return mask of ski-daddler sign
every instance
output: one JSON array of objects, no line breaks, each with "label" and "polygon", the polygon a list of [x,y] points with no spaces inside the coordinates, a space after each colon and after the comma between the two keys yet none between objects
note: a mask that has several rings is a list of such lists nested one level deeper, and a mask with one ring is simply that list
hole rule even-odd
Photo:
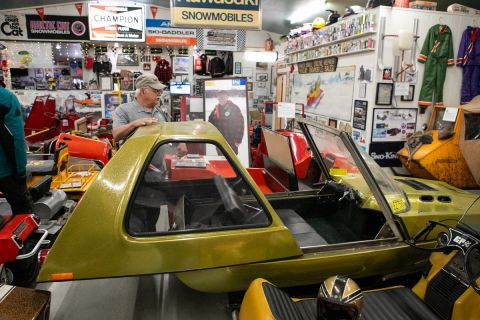
[{"label": "ski-daddler sign", "polygon": [[120,5],[102,5],[89,3],[89,14],[90,36],[90,40],[113,41],[143,42],[145,39],[144,27],[145,23],[145,8],[141,5],[128,5],[124,6]]},{"label": "ski-daddler sign", "polygon": [[225,28],[236,29],[246,29],[261,30],[261,0],[171,0],[171,17],[172,25],[176,26],[203,27]]}]

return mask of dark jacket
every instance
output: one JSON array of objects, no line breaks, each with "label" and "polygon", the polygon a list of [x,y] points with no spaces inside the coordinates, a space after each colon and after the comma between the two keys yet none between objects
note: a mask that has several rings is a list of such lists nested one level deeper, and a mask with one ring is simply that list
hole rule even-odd
[{"label": "dark jacket", "polygon": [[227,102],[224,106],[216,105],[214,110],[211,113],[208,121],[212,123],[222,134],[225,138],[236,154],[238,154],[238,145],[242,142],[244,133],[244,119],[242,114],[240,108],[231,101],[227,101]]}]

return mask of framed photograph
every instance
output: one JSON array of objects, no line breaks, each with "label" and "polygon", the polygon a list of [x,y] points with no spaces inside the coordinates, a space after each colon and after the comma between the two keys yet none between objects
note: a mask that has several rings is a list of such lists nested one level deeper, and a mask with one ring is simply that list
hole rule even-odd
[{"label": "framed photograph", "polygon": [[113,89],[112,78],[111,76],[100,76],[100,89],[103,90],[111,90]]},{"label": "framed photograph", "polygon": [[120,104],[127,103],[127,94],[121,94],[120,96],[117,94],[113,94],[107,93],[103,95],[102,108],[102,117],[105,118],[111,119],[112,118],[112,114],[114,111]]},{"label": "framed photograph", "polygon": [[[242,164],[248,167],[250,158],[249,153],[248,126],[249,120],[247,90],[247,79],[244,77],[224,78],[205,79],[204,93],[205,121],[209,121],[222,133]],[[215,147],[211,150],[207,149],[207,154],[217,155]]]},{"label": "framed photograph", "polygon": [[256,81],[259,82],[267,82],[268,78],[268,74],[266,73],[257,73],[256,76]]},{"label": "framed photograph", "polygon": [[138,66],[139,64],[138,54],[118,54],[117,56],[117,60],[116,65],[119,66]]},{"label": "framed photograph", "polygon": [[392,80],[392,68],[385,68],[384,67],[382,76],[383,80]]},{"label": "framed photograph", "polygon": [[235,62],[234,67],[234,73],[237,74],[241,74],[242,72],[242,67],[241,62]]},{"label": "framed photograph", "polygon": [[268,63],[264,62],[256,62],[256,69],[265,70],[265,72],[268,68]]},{"label": "framed photograph", "polygon": [[413,108],[373,108],[372,135],[371,142],[404,142],[416,132],[417,116],[418,107]]},{"label": "framed photograph", "polygon": [[149,63],[143,63],[143,69],[144,71],[148,71],[151,70],[151,64]]},{"label": "framed photograph", "polygon": [[247,82],[247,91],[253,91],[253,82]]},{"label": "framed photograph", "polygon": [[408,95],[402,96],[401,97],[401,101],[412,101],[414,100],[415,86],[416,85],[409,85],[409,91]]},{"label": "framed photograph", "polygon": [[377,83],[377,87],[375,104],[378,105],[390,105],[392,104],[393,92],[394,87],[393,83]]},{"label": "framed photograph", "polygon": [[189,57],[187,56],[175,56],[173,57],[173,61],[172,72],[175,74],[188,74],[189,66]]},{"label": "framed photograph", "polygon": [[335,119],[331,119],[331,117],[328,121],[328,126],[335,128],[337,128],[337,120]]},{"label": "framed photograph", "polygon": [[366,130],[367,115],[368,101],[356,100],[354,102],[353,127],[353,128],[361,130]]}]

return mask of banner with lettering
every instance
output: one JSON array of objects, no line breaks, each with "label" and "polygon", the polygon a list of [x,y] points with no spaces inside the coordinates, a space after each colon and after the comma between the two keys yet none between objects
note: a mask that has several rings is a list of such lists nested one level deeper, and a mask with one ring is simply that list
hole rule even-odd
[{"label": "banner with lettering", "polygon": [[210,0],[206,1],[192,0],[171,0],[171,15],[172,25],[177,26],[186,26],[199,28],[206,27],[220,28],[239,29],[261,30],[262,23],[261,14],[261,0]]},{"label": "banner with lettering", "polygon": [[145,20],[145,7],[142,5],[128,5],[124,6],[120,5],[104,5],[89,3],[88,6],[89,10],[90,40],[109,41],[141,42],[145,41],[145,34],[144,30]]},{"label": "banner with lettering", "polygon": [[27,33],[28,39],[49,40],[89,40],[88,31],[88,21],[87,17],[75,16],[45,15],[42,20],[38,15],[26,15]]},{"label": "banner with lettering", "polygon": [[0,14],[0,39],[5,40],[26,40],[27,38],[26,23],[25,16],[20,14],[19,15],[13,14]]},{"label": "banner with lettering", "polygon": [[178,46],[192,46],[196,44],[196,29],[191,29],[177,28],[171,27],[170,20],[152,19],[146,19],[146,43],[149,44],[165,45]]}]

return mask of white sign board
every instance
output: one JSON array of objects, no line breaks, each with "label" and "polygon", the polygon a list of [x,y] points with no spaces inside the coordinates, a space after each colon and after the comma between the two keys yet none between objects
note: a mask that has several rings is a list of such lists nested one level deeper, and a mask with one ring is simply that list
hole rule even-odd
[{"label": "white sign board", "polygon": [[90,40],[108,41],[145,42],[145,35],[144,31],[145,27],[145,7],[142,5],[128,5],[124,6],[120,5],[103,5],[92,3],[88,3],[89,13]]},{"label": "white sign board", "polygon": [[295,103],[279,102],[277,106],[277,116],[283,118],[295,118]]},{"label": "white sign board", "polygon": [[442,120],[448,122],[455,122],[456,120],[457,115],[458,111],[458,108],[452,107],[446,107],[445,110],[444,115]]},{"label": "white sign board", "polygon": [[4,14],[0,14],[0,39],[7,40],[27,40],[27,35],[26,20],[25,15]]}]

